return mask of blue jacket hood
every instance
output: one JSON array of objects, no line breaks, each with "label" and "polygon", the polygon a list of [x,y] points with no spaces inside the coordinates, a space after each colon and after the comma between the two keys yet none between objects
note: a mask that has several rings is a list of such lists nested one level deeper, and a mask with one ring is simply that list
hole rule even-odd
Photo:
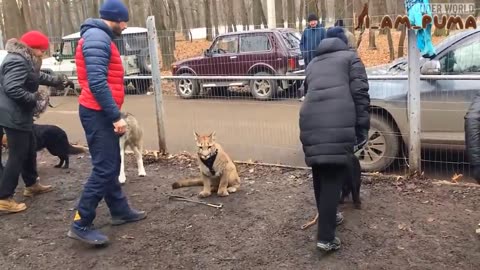
[{"label": "blue jacket hood", "polygon": [[111,29],[103,20],[99,19],[90,18],[86,20],[85,21],[81,26],[80,29],[80,35],[83,36],[86,31],[90,29],[95,28],[102,30],[106,33],[113,39],[115,38],[115,37],[112,30]]}]

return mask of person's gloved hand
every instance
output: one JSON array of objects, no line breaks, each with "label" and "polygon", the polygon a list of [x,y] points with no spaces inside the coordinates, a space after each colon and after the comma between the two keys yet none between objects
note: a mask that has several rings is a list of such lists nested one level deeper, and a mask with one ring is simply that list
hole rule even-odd
[{"label": "person's gloved hand", "polygon": [[363,148],[363,147],[368,141],[368,130],[362,129],[356,129],[356,143],[354,147],[354,152],[356,152]]},{"label": "person's gloved hand", "polygon": [[57,86],[62,88],[62,89],[70,85],[73,85],[73,82],[70,80],[68,78],[65,74],[58,74],[56,78],[56,82]]}]

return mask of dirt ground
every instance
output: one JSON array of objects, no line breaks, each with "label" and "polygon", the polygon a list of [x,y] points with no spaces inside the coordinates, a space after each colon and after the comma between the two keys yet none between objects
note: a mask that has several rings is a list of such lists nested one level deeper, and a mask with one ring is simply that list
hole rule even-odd
[{"label": "dirt ground", "polygon": [[71,168],[67,170],[54,169],[57,159],[42,151],[39,155],[39,171],[44,182],[55,185],[56,191],[28,200],[21,195],[22,183],[18,189],[17,199],[26,202],[29,209],[22,213],[0,216],[0,264],[3,269],[480,269],[480,239],[474,232],[480,220],[479,210],[480,187],[437,186],[428,180],[385,179],[380,177],[364,178],[362,190],[363,210],[354,210],[349,200],[341,207],[347,220],[338,229],[338,235],[343,241],[342,249],[337,253],[320,257],[315,248],[316,226],[303,231],[299,227],[314,216],[315,209],[310,171],[245,165],[238,166],[242,181],[241,191],[226,198],[212,197],[207,201],[225,205],[221,209],[185,202],[169,200],[165,193],[174,193],[195,198],[199,188],[188,188],[171,192],[171,183],[180,177],[190,177],[196,174],[196,163],[185,156],[163,160],[146,166],[148,177],[138,179],[132,157],[128,156],[126,192],[133,206],[148,211],[149,217],[141,222],[115,227],[110,227],[108,210],[103,201],[99,207],[95,224],[113,240],[108,247],[93,248],[66,237],[68,227],[73,217],[72,210],[90,170],[89,156],[71,156]]}]

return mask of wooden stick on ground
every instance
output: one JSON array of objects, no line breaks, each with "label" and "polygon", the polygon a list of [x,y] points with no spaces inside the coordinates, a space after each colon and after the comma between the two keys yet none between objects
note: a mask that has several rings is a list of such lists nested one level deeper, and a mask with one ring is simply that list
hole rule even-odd
[{"label": "wooden stick on ground", "polygon": [[312,226],[317,223],[318,217],[319,217],[318,212],[317,213],[313,220],[312,220],[301,226],[301,229],[304,230]]},{"label": "wooden stick on ground", "polygon": [[215,208],[219,209],[223,207],[223,204],[214,204],[203,201],[190,199],[186,197],[178,195],[168,194],[164,194],[166,195],[172,200],[185,201],[194,203],[201,204]]}]

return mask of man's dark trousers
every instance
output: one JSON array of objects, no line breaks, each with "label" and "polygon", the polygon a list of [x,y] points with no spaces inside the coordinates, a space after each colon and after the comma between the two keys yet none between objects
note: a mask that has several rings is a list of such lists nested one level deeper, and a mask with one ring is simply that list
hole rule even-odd
[{"label": "man's dark trousers", "polygon": [[130,211],[127,199],[118,180],[121,163],[119,141],[119,136],[114,131],[113,123],[106,116],[103,111],[98,111],[92,110],[80,105],[79,110],[80,119],[85,132],[93,167],[92,172],[85,185],[77,209],[80,216],[80,221],[77,216],[74,220],[78,225],[83,227],[91,225],[96,215],[96,209],[100,201],[104,199],[110,210],[111,215],[116,217],[124,215]]}]

